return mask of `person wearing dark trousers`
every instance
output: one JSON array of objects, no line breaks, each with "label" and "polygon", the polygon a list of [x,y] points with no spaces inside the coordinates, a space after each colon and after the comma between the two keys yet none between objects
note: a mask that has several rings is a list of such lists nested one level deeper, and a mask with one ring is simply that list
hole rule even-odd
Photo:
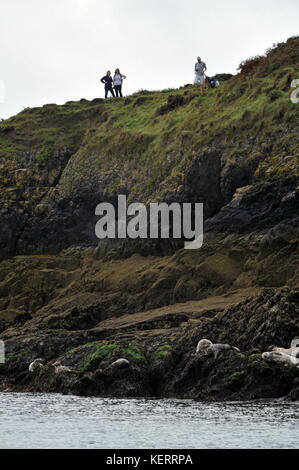
[{"label": "person wearing dark trousers", "polygon": [[124,79],[126,79],[126,76],[121,74],[119,69],[116,69],[113,81],[116,94],[116,97],[122,97],[122,84]]},{"label": "person wearing dark trousers", "polygon": [[108,93],[109,91],[114,98],[115,96],[113,88],[113,81],[110,70],[108,71],[106,75],[101,79],[101,81],[105,86],[105,99],[107,99],[108,95]]}]

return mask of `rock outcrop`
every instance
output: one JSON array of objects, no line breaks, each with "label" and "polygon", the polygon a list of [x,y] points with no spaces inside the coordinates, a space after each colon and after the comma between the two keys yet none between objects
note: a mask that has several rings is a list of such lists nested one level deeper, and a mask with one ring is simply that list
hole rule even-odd
[{"label": "rock outcrop", "polygon": [[[225,81],[220,89],[211,90],[204,99],[190,86],[159,92],[140,92],[123,100],[105,102],[99,99],[28,109],[0,124],[0,338],[6,345],[6,364],[0,366],[0,389],[71,393],[86,395],[131,397],[136,396],[185,397],[203,400],[273,398],[285,396],[298,400],[299,369],[264,363],[261,355],[272,345],[288,348],[299,332],[298,308],[299,172],[299,107],[290,101],[290,82],[299,74],[298,38],[292,38],[252,64],[244,63],[239,74]],[[183,240],[110,240],[99,242],[95,235],[95,207],[102,201],[116,204],[118,194],[126,195],[129,202],[204,202],[204,247],[196,251],[183,250]],[[201,338],[208,338],[214,343],[232,344],[242,352],[228,351],[215,360],[213,354],[195,355],[196,346]],[[29,374],[28,367],[37,358],[44,358],[44,366]],[[67,374],[55,374],[53,363],[58,362],[72,371]],[[120,359],[129,360],[129,368],[110,367]]]}]

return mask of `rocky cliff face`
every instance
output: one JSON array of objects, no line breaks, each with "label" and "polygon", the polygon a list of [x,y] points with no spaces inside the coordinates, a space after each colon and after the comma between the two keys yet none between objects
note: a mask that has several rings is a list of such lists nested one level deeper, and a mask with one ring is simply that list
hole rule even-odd
[{"label": "rocky cliff face", "polygon": [[[87,100],[27,110],[0,124],[0,217],[0,339],[5,340],[8,360],[0,370],[0,387],[20,390],[59,391],[86,394],[130,396],[185,396],[203,399],[276,397],[287,395],[298,397],[298,368],[265,365],[259,355],[272,344],[286,347],[299,332],[298,310],[299,134],[298,106],[290,101],[290,82],[299,75],[298,37],[269,50],[264,58],[244,63],[240,73],[203,98],[192,87],[158,92],[141,92],[119,101]],[[205,236],[203,249],[191,252],[183,250],[181,244],[172,240],[131,240],[99,242],[95,236],[95,206],[102,201],[116,203],[118,194],[126,194],[129,202],[203,202],[205,210]],[[229,352],[219,360],[193,355],[198,340],[206,336],[214,342],[234,343],[243,353]],[[73,369],[73,373],[56,375],[51,364],[30,375],[28,364],[41,355],[48,364],[58,359]],[[121,356],[132,362],[128,370],[115,370],[110,364]]]}]

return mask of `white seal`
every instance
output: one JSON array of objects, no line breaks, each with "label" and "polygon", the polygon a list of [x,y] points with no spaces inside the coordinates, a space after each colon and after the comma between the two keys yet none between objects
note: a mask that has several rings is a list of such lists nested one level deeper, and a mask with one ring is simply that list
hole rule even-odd
[{"label": "white seal", "polygon": [[112,362],[111,367],[126,368],[128,368],[130,366],[130,362],[126,359],[120,358],[122,359],[119,359],[113,363]]},{"label": "white seal", "polygon": [[286,349],[277,347],[275,347],[271,349],[273,350],[271,351],[276,352],[280,352],[287,355],[297,358],[299,358],[299,347],[295,348]]},{"label": "white seal", "polygon": [[299,338],[294,338],[291,344],[291,347],[292,349],[299,348]]},{"label": "white seal", "polygon": [[272,351],[270,352],[266,352],[262,354],[262,356],[263,360],[269,363],[282,363],[286,365],[293,365],[298,367],[299,365],[299,359],[296,358],[287,354],[277,351]]},{"label": "white seal", "polygon": [[200,340],[197,346],[196,353],[205,352],[213,344],[210,340],[206,339],[202,339],[204,340]]}]

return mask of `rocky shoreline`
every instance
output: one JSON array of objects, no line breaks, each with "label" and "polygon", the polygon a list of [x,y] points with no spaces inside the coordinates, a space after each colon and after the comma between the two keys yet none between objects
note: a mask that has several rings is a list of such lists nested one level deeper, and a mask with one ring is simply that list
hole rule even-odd
[{"label": "rocky shoreline", "polygon": [[[183,304],[176,306],[173,313],[170,307],[151,312],[151,318],[141,318],[136,314],[126,319],[110,319],[106,325],[86,331],[41,331],[17,337],[9,330],[2,337],[6,340],[8,361],[0,370],[0,385],[2,391],[58,393],[88,396],[127,398],[134,397],[185,398],[206,401],[271,399],[284,397],[289,400],[299,400],[299,368],[277,364],[267,364],[262,358],[262,353],[272,345],[288,345],[293,338],[294,331],[298,331],[299,292],[282,291],[277,293],[272,289],[267,289],[252,297],[245,297],[242,302],[225,308],[225,297],[215,297],[208,308],[203,301],[193,305]],[[228,351],[216,359],[212,355],[196,354],[196,346],[199,339],[208,337],[221,342],[233,342],[242,352]],[[45,365],[32,373],[27,369],[31,359],[40,356],[45,359]],[[123,368],[111,366],[120,357],[129,360],[130,366]],[[70,369],[57,374],[52,364],[57,361]],[[247,295],[241,292],[237,295]]]},{"label": "rocky shoreline", "polygon": [[[85,396],[118,397],[170,397],[212,401],[283,398],[299,400],[299,369],[291,365],[267,363],[261,356],[273,346],[288,348],[292,340],[299,335],[299,147],[298,106],[290,101],[290,84],[298,72],[299,39],[295,37],[269,50],[265,57],[259,59],[203,98],[190,86],[158,92],[142,91],[124,99],[108,102],[98,99],[27,109],[0,124],[0,339],[6,343],[6,363],[0,366],[0,390],[75,394]],[[146,207],[153,201],[204,204],[204,245],[199,251],[184,250],[182,240],[112,240],[100,242],[95,238],[95,207],[102,201],[115,205],[119,194],[127,196],[128,202],[142,202]],[[240,351],[227,351],[216,359],[211,355],[196,355],[196,347],[200,339],[236,346]],[[39,357],[45,365],[30,373],[29,365]],[[122,358],[130,362],[128,367],[120,368],[111,365]]]}]

